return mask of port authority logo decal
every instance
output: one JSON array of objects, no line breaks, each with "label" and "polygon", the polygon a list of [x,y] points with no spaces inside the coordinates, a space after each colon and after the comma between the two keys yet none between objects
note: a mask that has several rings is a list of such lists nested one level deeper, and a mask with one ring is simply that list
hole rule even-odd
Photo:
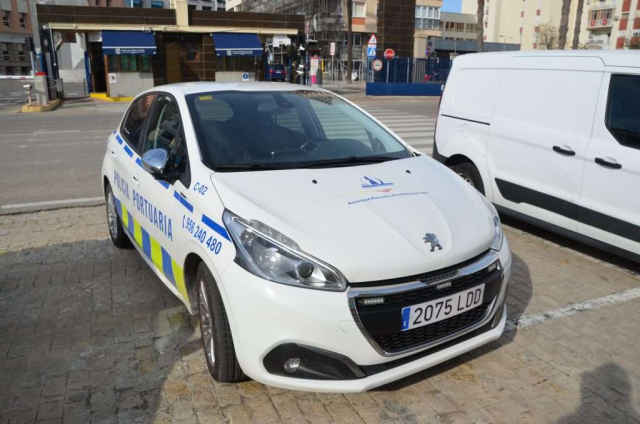
[{"label": "port authority logo decal", "polygon": [[364,189],[376,189],[380,192],[388,192],[392,190],[393,183],[388,183],[376,178],[365,176],[361,177],[361,187]]}]

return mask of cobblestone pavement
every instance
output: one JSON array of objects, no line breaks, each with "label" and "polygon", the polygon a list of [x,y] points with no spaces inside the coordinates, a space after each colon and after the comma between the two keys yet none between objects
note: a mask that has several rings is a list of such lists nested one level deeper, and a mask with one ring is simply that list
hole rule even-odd
[{"label": "cobblestone pavement", "polygon": [[496,342],[434,368],[371,392],[352,395],[293,392],[252,383],[218,384],[209,377],[200,346],[198,324],[145,265],[135,250],[116,250],[108,238],[103,208],[80,208],[0,217],[0,423],[132,423],[307,422],[506,423],[517,422],[602,423],[607,422],[640,423],[640,314],[639,279],[634,273],[508,227],[507,232],[516,259],[508,299],[511,330]]}]

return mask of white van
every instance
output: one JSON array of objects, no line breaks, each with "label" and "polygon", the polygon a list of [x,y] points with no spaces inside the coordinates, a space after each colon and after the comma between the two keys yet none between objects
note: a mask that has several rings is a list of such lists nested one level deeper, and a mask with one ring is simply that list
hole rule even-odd
[{"label": "white van", "polygon": [[559,51],[472,54],[456,58],[441,101],[434,144],[434,157],[448,166],[473,185],[498,207],[500,212],[635,260],[640,260],[640,53],[629,52]]}]

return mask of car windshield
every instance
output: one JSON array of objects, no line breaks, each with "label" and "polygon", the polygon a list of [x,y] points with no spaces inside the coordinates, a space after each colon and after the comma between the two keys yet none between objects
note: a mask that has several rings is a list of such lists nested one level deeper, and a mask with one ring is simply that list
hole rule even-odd
[{"label": "car windshield", "polygon": [[411,156],[411,152],[387,131],[363,113],[336,96],[325,92],[301,90],[295,91],[253,92],[232,91],[199,93],[186,96],[205,164],[215,171],[232,171],[347,166],[407,158]]}]

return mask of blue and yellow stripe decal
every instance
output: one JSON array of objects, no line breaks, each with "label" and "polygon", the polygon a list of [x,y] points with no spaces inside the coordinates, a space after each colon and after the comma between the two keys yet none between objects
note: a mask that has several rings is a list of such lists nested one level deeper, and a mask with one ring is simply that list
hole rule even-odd
[{"label": "blue and yellow stripe decal", "polygon": [[[142,168],[141,158],[136,155],[131,149],[124,141],[116,131],[114,130],[115,137],[118,143],[123,146],[124,151],[129,157],[135,160],[136,164]],[[166,189],[169,189],[170,185],[168,182],[159,180],[155,180]]]},{"label": "blue and yellow stripe decal", "polygon": [[124,228],[128,231],[147,258],[151,260],[155,267],[164,274],[164,275],[178,291],[186,302],[190,302],[185,282],[183,269],[178,264],[161,245],[158,241],[153,238],[149,234],[133,217],[126,207],[118,198],[114,196],[117,211]]},{"label": "blue and yellow stripe decal", "polygon": [[214,221],[210,218],[203,214],[202,217],[202,222],[217,233],[226,239],[226,240],[231,241],[230,237],[225,228],[220,225]]}]

